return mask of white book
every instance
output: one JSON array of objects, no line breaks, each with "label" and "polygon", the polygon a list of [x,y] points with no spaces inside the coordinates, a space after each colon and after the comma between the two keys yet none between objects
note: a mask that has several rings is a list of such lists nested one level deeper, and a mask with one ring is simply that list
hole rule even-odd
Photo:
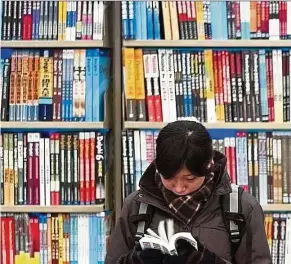
[{"label": "white book", "polygon": [[287,1],[287,35],[290,36],[291,36],[291,1]]},{"label": "white book", "polygon": [[173,50],[171,49],[167,49],[166,51],[167,65],[166,63],[167,69],[166,67],[167,72],[167,76],[168,94],[168,99],[169,99],[168,103],[170,111],[169,121],[172,122],[177,120],[177,113],[176,98],[175,87],[175,83],[174,60],[173,62],[174,58]]},{"label": "white book", "polygon": [[104,14],[105,10],[106,6],[105,8],[104,3],[103,1],[99,1],[98,14],[98,23],[97,40],[103,40],[104,23]]},{"label": "white book", "polygon": [[[75,41],[76,39],[76,21],[72,21],[70,22],[74,25],[70,28],[69,27],[70,33],[70,39],[71,41]],[[73,1],[71,4],[71,12],[74,13],[75,13],[75,18],[77,15],[77,2]]]},{"label": "white book", "polygon": [[[24,175],[23,166],[24,156],[23,139],[23,135],[22,133],[18,133],[17,151],[18,157],[17,156],[18,166],[17,164],[18,170],[18,177],[22,177],[23,178],[21,181],[22,184],[19,184],[18,201],[21,204],[23,204],[24,200],[23,190],[24,188]],[[0,151],[1,154],[3,152],[1,151]],[[21,136],[19,135],[22,134]]]},{"label": "white book", "polygon": [[80,102],[78,96],[79,98],[79,94],[80,86],[79,78],[80,56],[80,52],[79,50],[75,50],[74,52],[73,65],[73,87],[73,119],[79,117],[79,104]]},{"label": "white book", "polygon": [[198,250],[197,242],[194,238],[191,233],[187,232],[182,232],[174,234],[174,225],[172,219],[168,219],[160,222],[158,228],[158,234],[149,228],[144,236],[139,240],[142,250],[151,249],[149,248],[161,250],[163,254],[178,255],[176,245],[179,240],[185,240],[191,244],[194,249]]},{"label": "white book", "polygon": [[283,85],[282,80],[283,76],[282,69],[282,50],[276,50],[276,55],[272,58],[276,57],[275,63],[273,60],[273,73],[275,81],[274,82],[274,102],[275,118],[275,122],[283,123]]},{"label": "white book", "polygon": [[99,5],[98,1],[94,1],[93,4],[93,40],[98,40],[98,31],[99,15]]},{"label": "white book", "polygon": [[55,165],[54,165],[56,161],[54,160],[55,158],[55,142],[54,137],[51,137],[50,140],[50,150],[49,148],[50,154],[50,161],[52,165],[50,172],[50,191],[53,193],[57,191],[56,188],[56,174]]},{"label": "white book", "polygon": [[45,198],[45,167],[44,163],[45,158],[44,153],[44,138],[40,138],[39,143],[39,164],[40,188],[40,204],[41,206],[45,206],[46,205]]},{"label": "white book", "polygon": [[165,122],[169,122],[170,120],[170,116],[169,97],[168,76],[167,71],[167,60],[166,49],[158,49],[159,71],[160,69],[160,81],[161,97],[162,111],[163,117],[163,121]]},{"label": "white book", "polygon": [[50,180],[51,182],[50,175],[50,140],[49,138],[45,138],[44,141],[44,158],[45,182],[45,205],[49,206],[51,205],[50,196]]},{"label": "white book", "polygon": [[[65,39],[66,41],[70,41],[71,39],[71,27],[67,27],[69,26],[66,23],[65,32]],[[71,12],[72,10],[72,5],[73,5],[72,1],[68,1],[67,4],[67,14]]]}]

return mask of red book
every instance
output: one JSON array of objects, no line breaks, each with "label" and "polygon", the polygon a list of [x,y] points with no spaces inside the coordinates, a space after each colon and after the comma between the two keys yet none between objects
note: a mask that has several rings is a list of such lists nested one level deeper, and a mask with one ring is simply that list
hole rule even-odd
[{"label": "red book", "polygon": [[146,86],[146,103],[147,107],[148,121],[152,122],[156,121],[155,110],[154,100],[152,84],[152,75],[151,56],[150,51],[144,51],[143,55],[144,67],[144,74]]},{"label": "red book", "polygon": [[9,250],[9,254],[6,255],[9,255],[8,260],[8,264],[13,264],[16,262],[14,261],[15,255],[15,221],[14,217],[7,217],[8,225],[8,229],[6,229],[8,232],[8,242],[7,240],[8,245],[7,249]]},{"label": "red book", "polygon": [[54,136],[55,144],[54,142],[55,164],[55,186],[54,193],[55,205],[59,205],[60,203],[60,158],[59,160],[60,154],[60,135],[59,133],[55,133]]},{"label": "red book", "polygon": [[[224,109],[224,89],[223,70],[223,66],[222,51],[218,51],[217,53],[218,57],[217,59],[218,63],[218,86],[219,102],[220,107],[221,105],[221,110]],[[223,112],[221,112],[221,117],[223,122],[225,119],[225,113]]]},{"label": "red book", "polygon": [[273,63],[272,52],[269,52],[267,67],[267,71],[268,89],[268,101],[269,113],[270,121],[273,122],[275,121],[274,98],[274,88],[273,77],[274,79],[273,72]]},{"label": "red book", "polygon": [[155,113],[155,117],[157,122],[162,122],[163,120],[162,110],[161,97],[159,83],[159,73],[158,60],[158,56],[157,51],[152,51],[151,54],[151,70],[153,81],[153,96]]},{"label": "red book", "polygon": [[81,204],[85,204],[85,177],[84,179],[85,171],[85,149],[84,151],[85,145],[85,137],[84,132],[81,132],[79,135],[80,142],[79,149],[79,161],[80,167],[79,171],[80,191],[80,202]]},{"label": "red book", "polygon": [[235,27],[236,35],[235,33],[236,38],[241,38],[241,23],[240,8],[240,4],[237,0],[236,2],[233,2],[235,6],[234,5],[235,21]]},{"label": "red book", "polygon": [[270,11],[270,3],[271,2],[267,1],[265,3],[265,25],[267,37],[269,38],[269,27]]},{"label": "red book", "polygon": [[95,144],[96,146],[95,139],[95,133],[93,132],[91,132],[90,139],[90,173],[91,177],[90,181],[90,202],[91,204],[95,204],[96,200],[96,180],[95,180],[97,176],[95,170]]},{"label": "red book", "polygon": [[91,177],[90,164],[90,155],[89,157],[90,151],[90,134],[89,132],[85,132],[85,144],[84,148],[85,160],[85,175],[84,173],[85,179],[85,202],[86,204],[90,204],[91,195],[90,194],[90,181]]},{"label": "red book", "polygon": [[231,182],[236,184],[237,183],[236,168],[236,153],[235,138],[233,137],[231,138],[230,139],[230,156],[231,162],[230,167],[231,171],[230,174],[231,178]]}]

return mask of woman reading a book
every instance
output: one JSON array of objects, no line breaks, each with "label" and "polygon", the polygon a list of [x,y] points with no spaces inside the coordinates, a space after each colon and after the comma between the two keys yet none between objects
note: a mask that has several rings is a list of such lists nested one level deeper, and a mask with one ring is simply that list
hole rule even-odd
[{"label": "woman reading a book", "polygon": [[[222,153],[213,150],[212,140],[208,132],[201,123],[193,121],[176,121],[165,126],[159,134],[156,144],[156,158],[149,166],[140,180],[140,189],[128,196],[125,200],[122,211],[110,240],[105,263],[109,264],[124,263],[187,263],[191,264],[202,263],[212,264],[227,263],[243,264],[247,263],[258,264],[271,264],[272,262],[264,228],[264,216],[261,206],[255,198],[246,192],[239,192],[241,196],[232,196],[235,192],[226,169],[226,158]],[[233,197],[237,197],[239,212],[233,213],[229,208],[234,208]],[[176,238],[174,242],[170,239],[176,233],[181,233],[180,240]],[[185,238],[191,236],[194,240]],[[230,204],[228,210],[224,209]],[[224,201],[227,196],[228,202]]]}]

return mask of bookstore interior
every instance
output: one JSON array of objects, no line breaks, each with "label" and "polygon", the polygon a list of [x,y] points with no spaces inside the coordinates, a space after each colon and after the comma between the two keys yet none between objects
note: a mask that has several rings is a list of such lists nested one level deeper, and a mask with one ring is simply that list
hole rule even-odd
[{"label": "bookstore interior", "polygon": [[116,220],[120,214],[124,198],[139,188],[139,179],[155,157],[155,141],[160,131],[167,123],[178,120],[198,120],[208,129],[213,140],[213,148],[227,156],[227,169],[232,182],[242,187],[259,201],[265,213],[265,228],[273,264],[291,264],[291,1],[97,1],[93,0],[55,1],[32,1],[2,0],[1,5],[1,124],[0,143],[1,201],[1,263],[13,264],[64,263],[105,263],[106,248]]}]

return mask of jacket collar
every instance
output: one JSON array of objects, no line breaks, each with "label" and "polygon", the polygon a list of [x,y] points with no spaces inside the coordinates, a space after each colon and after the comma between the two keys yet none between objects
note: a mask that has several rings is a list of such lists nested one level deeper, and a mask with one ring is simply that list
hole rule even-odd
[{"label": "jacket collar", "polygon": [[[213,192],[213,195],[223,195],[231,192],[230,178],[226,170],[226,157],[221,153],[217,151],[214,151],[214,160],[215,166],[216,168],[215,173],[219,173],[218,181],[215,188]],[[143,175],[139,183],[141,190],[145,191],[148,195],[152,196],[160,200],[164,201],[164,199],[161,191],[158,187],[155,180],[155,175],[156,169],[155,164],[156,163],[152,162]]]}]

